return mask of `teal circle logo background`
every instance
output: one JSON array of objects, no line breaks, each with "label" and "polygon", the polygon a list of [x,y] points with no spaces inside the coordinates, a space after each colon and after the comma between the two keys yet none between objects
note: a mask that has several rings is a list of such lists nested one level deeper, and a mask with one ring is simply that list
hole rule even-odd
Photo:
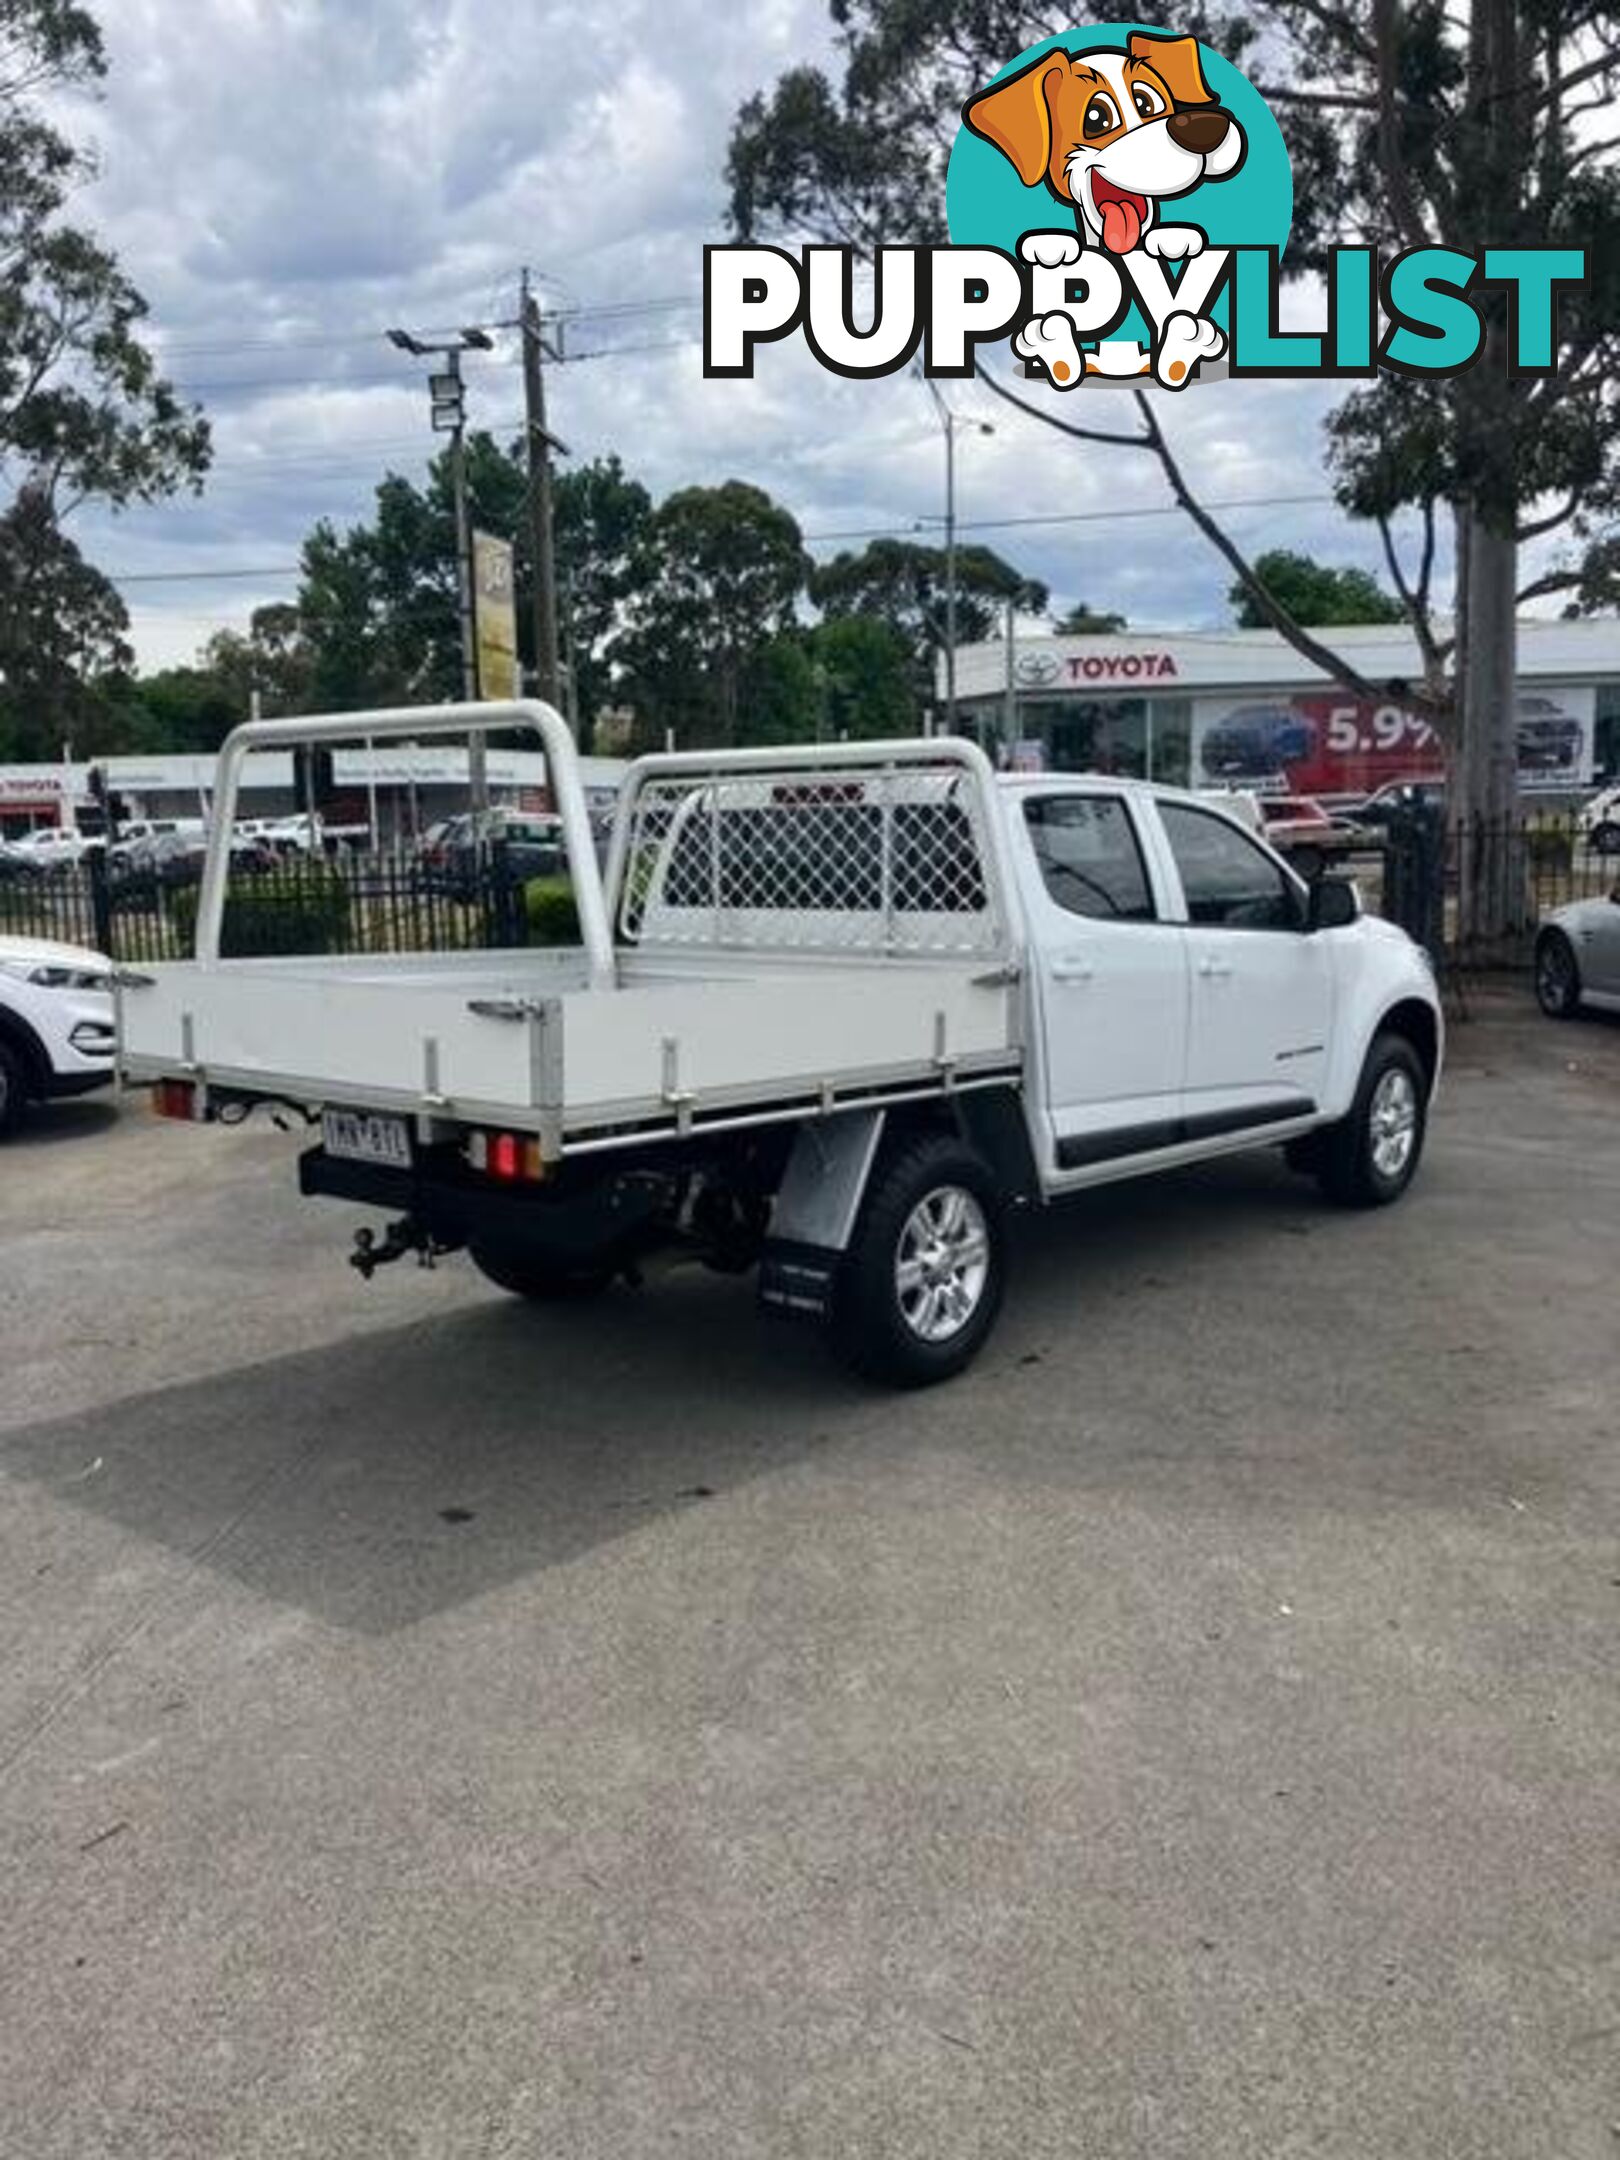
[{"label": "teal circle logo background", "polygon": [[[1205,78],[1220,104],[1241,125],[1248,146],[1242,167],[1230,178],[1207,181],[1185,195],[1165,200],[1160,222],[1199,225],[1212,247],[1250,245],[1286,248],[1292,220],[1293,177],[1281,130],[1262,96],[1236,67],[1200,40],[1199,55]],[[947,221],[952,244],[996,247],[1016,256],[1018,240],[1026,231],[1075,229],[1077,213],[1042,184],[1026,189],[1008,158],[962,124],[948,163],[946,194]],[[1124,50],[1133,31],[1175,36],[1159,26],[1132,21],[1078,27],[1032,44],[978,89],[983,91],[1050,51],[1079,54],[1097,48]],[[1135,309],[1113,335],[1146,342],[1149,329]],[[1224,290],[1211,312],[1224,325],[1227,297]]]}]

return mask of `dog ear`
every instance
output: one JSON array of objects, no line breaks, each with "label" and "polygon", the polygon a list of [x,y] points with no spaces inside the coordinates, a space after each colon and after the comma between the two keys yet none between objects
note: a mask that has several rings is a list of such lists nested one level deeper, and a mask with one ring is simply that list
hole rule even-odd
[{"label": "dog ear", "polygon": [[1047,79],[1060,74],[1067,63],[1061,52],[1043,55],[1021,71],[968,101],[963,110],[964,121],[971,130],[992,144],[1011,161],[1025,187],[1037,184],[1047,172],[1052,150],[1052,117],[1046,89]]},{"label": "dog ear", "polygon": [[1197,40],[1190,36],[1172,36],[1137,32],[1128,36],[1129,57],[1146,61],[1156,70],[1168,88],[1176,107],[1214,104],[1216,100],[1203,75]]}]

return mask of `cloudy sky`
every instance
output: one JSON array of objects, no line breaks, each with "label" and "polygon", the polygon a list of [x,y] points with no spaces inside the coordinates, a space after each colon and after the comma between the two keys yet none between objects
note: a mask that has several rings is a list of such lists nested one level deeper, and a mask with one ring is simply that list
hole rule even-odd
[{"label": "cloudy sky", "polygon": [[[80,543],[123,583],[144,665],[189,658],[212,631],[295,589],[298,545],[315,518],[360,519],[384,470],[418,471],[429,449],[422,370],[383,341],[388,324],[439,328],[512,316],[520,266],[530,264],[576,358],[548,373],[552,425],[578,459],[616,450],[654,492],[738,476],[766,487],[793,511],[817,553],[855,532],[924,530],[943,502],[941,437],[925,388],[909,377],[850,383],[820,371],[797,340],[762,350],[755,382],[703,382],[696,339],[702,242],[725,237],[722,163],[735,106],[788,65],[829,52],[825,0],[513,7],[494,0],[150,0],[99,0],[111,61],[104,98],[73,122],[98,145],[102,173],[81,204],[147,296],[165,366],[213,417],[217,457],[204,497],[112,519],[81,517]],[[1208,626],[1226,619],[1224,566],[1172,511],[1156,466],[1129,453],[1064,446],[970,386],[952,397],[997,427],[960,445],[959,513],[965,533],[998,546],[1066,603],[1082,598],[1145,627]],[[1166,414],[1187,467],[1212,503],[1245,504],[1228,517],[1238,537],[1379,567],[1376,535],[1346,525],[1328,498],[1319,425],[1330,396],[1302,385],[1197,387]],[[470,366],[469,417],[504,433],[522,405],[515,346],[509,338]]]}]

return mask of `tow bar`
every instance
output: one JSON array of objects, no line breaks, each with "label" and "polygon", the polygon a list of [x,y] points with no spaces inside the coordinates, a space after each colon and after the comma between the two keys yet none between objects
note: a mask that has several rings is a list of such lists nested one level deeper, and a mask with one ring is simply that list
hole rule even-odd
[{"label": "tow bar", "polygon": [[368,1282],[378,1268],[414,1252],[421,1267],[432,1269],[438,1255],[452,1251],[455,1247],[439,1240],[411,1217],[402,1217],[388,1224],[380,1239],[370,1228],[361,1228],[354,1233],[354,1249],[348,1261]]}]

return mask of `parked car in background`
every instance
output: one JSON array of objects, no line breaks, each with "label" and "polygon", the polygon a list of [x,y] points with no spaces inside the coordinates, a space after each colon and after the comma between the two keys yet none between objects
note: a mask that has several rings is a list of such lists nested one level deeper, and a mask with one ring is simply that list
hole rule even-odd
[{"label": "parked car in background", "polygon": [[1539,928],[1534,953],[1534,983],[1539,1004],[1550,1017],[1569,1018],[1583,1005],[1620,1012],[1620,888],[1619,884],[1608,897],[1577,901],[1549,913]]},{"label": "parked car in background", "polygon": [[1601,854],[1620,854],[1620,784],[1604,789],[1583,805],[1577,816],[1577,829],[1589,847]]},{"label": "parked car in background", "polygon": [[1370,836],[1353,822],[1333,815],[1314,797],[1289,795],[1257,797],[1261,836],[1287,856],[1294,866],[1310,874],[1332,859],[1366,845]]},{"label": "parked car in background", "polygon": [[78,864],[95,843],[71,826],[39,827],[6,844],[5,854],[8,865],[14,873],[44,875]]},{"label": "parked car in background", "polygon": [[1578,765],[1583,742],[1583,729],[1580,721],[1561,709],[1552,699],[1528,694],[1518,699],[1516,736],[1518,768],[1524,774],[1569,773]]},{"label": "parked car in background", "polygon": [[70,944],[0,933],[0,1140],[17,1132],[32,1102],[82,1093],[111,1082],[114,1070],[115,1032],[110,961],[96,952]]},{"label": "parked car in background", "polygon": [[425,837],[416,859],[421,887],[465,902],[484,890],[495,873],[514,885],[557,874],[566,866],[561,821],[556,816],[522,813],[500,807],[451,818]]},{"label": "parked car in background", "polygon": [[186,833],[202,836],[206,834],[206,821],[201,818],[141,818],[119,819],[112,848],[131,847],[176,833]]},{"label": "parked car in background", "polygon": [[1396,817],[1415,810],[1444,810],[1446,802],[1446,785],[1443,778],[1434,777],[1388,782],[1359,803],[1347,807],[1345,815],[1357,826],[1384,828]]},{"label": "parked car in background", "polygon": [[1201,799],[1215,803],[1290,859],[1294,867],[1307,875],[1315,875],[1327,860],[1367,846],[1374,837],[1355,823],[1329,812],[1315,797],[1270,794],[1254,790],[1229,788],[1200,790]]},{"label": "parked car in background", "polygon": [[[108,883],[115,899],[126,905],[200,881],[208,847],[205,830],[166,832],[144,841],[115,843],[108,856]],[[233,875],[256,875],[272,870],[283,859],[269,842],[234,832],[231,844],[231,870]]]},{"label": "parked car in background", "polygon": [[1235,708],[1204,734],[1201,755],[1204,772],[1213,779],[1257,779],[1282,772],[1288,765],[1311,757],[1316,739],[1313,723],[1286,705],[1257,704]]}]

